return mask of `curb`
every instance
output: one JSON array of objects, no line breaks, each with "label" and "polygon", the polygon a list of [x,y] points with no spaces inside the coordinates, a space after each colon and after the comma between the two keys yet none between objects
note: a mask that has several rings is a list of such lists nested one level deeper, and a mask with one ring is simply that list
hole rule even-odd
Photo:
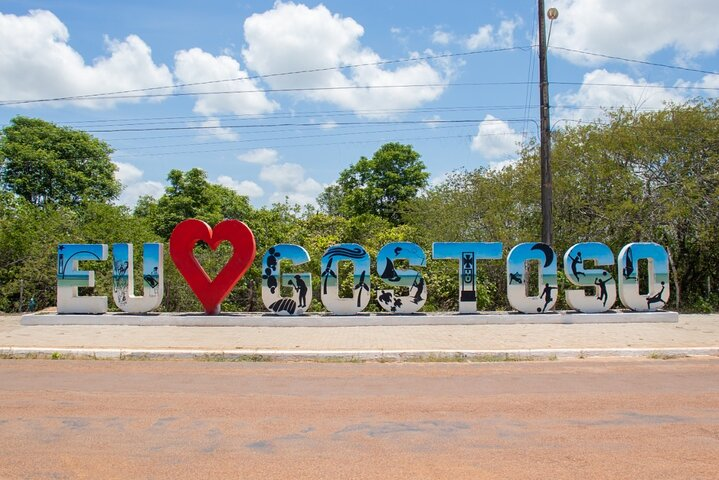
[{"label": "curb", "polygon": [[113,349],[91,348],[56,348],[0,347],[0,358],[96,359],[125,360],[184,360],[268,362],[278,361],[353,362],[371,361],[414,362],[476,362],[567,359],[574,358],[627,357],[644,357],[660,359],[695,356],[719,356],[719,346],[716,347],[650,348],[525,349],[489,350],[293,350],[248,349],[236,350],[166,349]]}]

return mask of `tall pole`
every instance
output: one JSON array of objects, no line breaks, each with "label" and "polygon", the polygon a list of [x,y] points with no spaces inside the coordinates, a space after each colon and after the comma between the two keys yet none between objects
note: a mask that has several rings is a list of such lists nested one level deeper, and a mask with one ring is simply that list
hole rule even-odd
[{"label": "tall pole", "polygon": [[541,200],[542,222],[542,242],[551,245],[553,240],[552,235],[553,228],[552,209],[552,177],[550,161],[550,131],[547,56],[547,50],[545,28],[545,17],[544,0],[538,0],[539,53],[540,113],[540,154],[541,176]]}]

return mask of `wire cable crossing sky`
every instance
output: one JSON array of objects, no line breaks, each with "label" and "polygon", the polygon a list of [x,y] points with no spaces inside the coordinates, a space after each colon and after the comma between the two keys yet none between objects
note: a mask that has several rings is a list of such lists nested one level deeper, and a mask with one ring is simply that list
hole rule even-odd
[{"label": "wire cable crossing sky", "polygon": [[[287,199],[292,203],[312,204],[325,187],[335,181],[340,171],[390,141],[409,142],[421,155],[434,183],[456,169],[502,168],[517,159],[519,146],[537,136],[539,113],[538,101],[536,0],[424,3],[401,0],[394,2],[258,2],[198,4],[187,0],[149,4],[135,0],[84,5],[48,0],[6,0],[0,8],[0,124],[6,125],[17,115],[36,117],[89,132],[112,145],[117,177],[125,187],[118,202],[132,207],[141,195],[161,196],[169,169],[204,168],[210,180],[230,186],[259,206]],[[711,0],[691,0],[683,7],[695,13],[676,20],[676,4],[667,0],[654,1],[649,11],[636,1],[612,6],[588,0],[560,0],[545,3],[561,12],[551,26],[548,69],[552,128],[605,121],[610,110],[655,111],[696,98],[714,99],[718,90],[719,13]]]}]

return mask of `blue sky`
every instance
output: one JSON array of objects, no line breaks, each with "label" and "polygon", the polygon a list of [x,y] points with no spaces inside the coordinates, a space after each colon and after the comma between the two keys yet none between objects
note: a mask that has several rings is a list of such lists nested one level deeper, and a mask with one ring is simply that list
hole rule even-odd
[{"label": "blue sky", "polygon": [[[395,1],[259,2],[25,1],[5,0],[0,7],[0,124],[5,125],[15,115],[33,116],[92,132],[117,149],[113,157],[125,189],[119,201],[132,206],[140,194],[161,195],[168,170],[202,167],[210,179],[248,195],[257,206],[289,198],[292,202],[309,203],[350,164],[389,141],[409,142],[420,152],[435,182],[454,169],[483,167],[500,168],[516,158],[516,144],[537,134],[538,98],[536,49],[536,0],[491,1]],[[545,4],[559,9],[559,19],[552,25],[549,62],[553,124],[602,119],[602,109],[620,106],[649,110],[697,96],[714,97],[719,89],[718,61],[719,11],[711,0],[686,0],[679,11],[670,0],[559,0]],[[35,100],[127,91],[122,97],[48,102]],[[682,67],[669,68],[570,52],[561,48]]]}]

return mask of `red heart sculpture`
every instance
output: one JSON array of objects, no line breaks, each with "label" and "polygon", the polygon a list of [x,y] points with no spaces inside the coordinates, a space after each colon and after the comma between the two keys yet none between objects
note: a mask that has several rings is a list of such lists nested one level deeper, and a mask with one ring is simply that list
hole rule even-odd
[{"label": "red heart sculpture", "polygon": [[[254,235],[247,225],[237,219],[225,220],[219,223],[213,228],[203,221],[195,219],[187,219],[178,224],[174,229],[170,237],[170,254],[174,263],[204,307],[206,315],[214,315],[219,313],[221,303],[249,268],[256,256],[256,245]],[[214,251],[223,240],[231,243],[233,247],[233,255],[214,280],[211,280],[194,255],[194,247],[198,241],[204,241]]]}]

